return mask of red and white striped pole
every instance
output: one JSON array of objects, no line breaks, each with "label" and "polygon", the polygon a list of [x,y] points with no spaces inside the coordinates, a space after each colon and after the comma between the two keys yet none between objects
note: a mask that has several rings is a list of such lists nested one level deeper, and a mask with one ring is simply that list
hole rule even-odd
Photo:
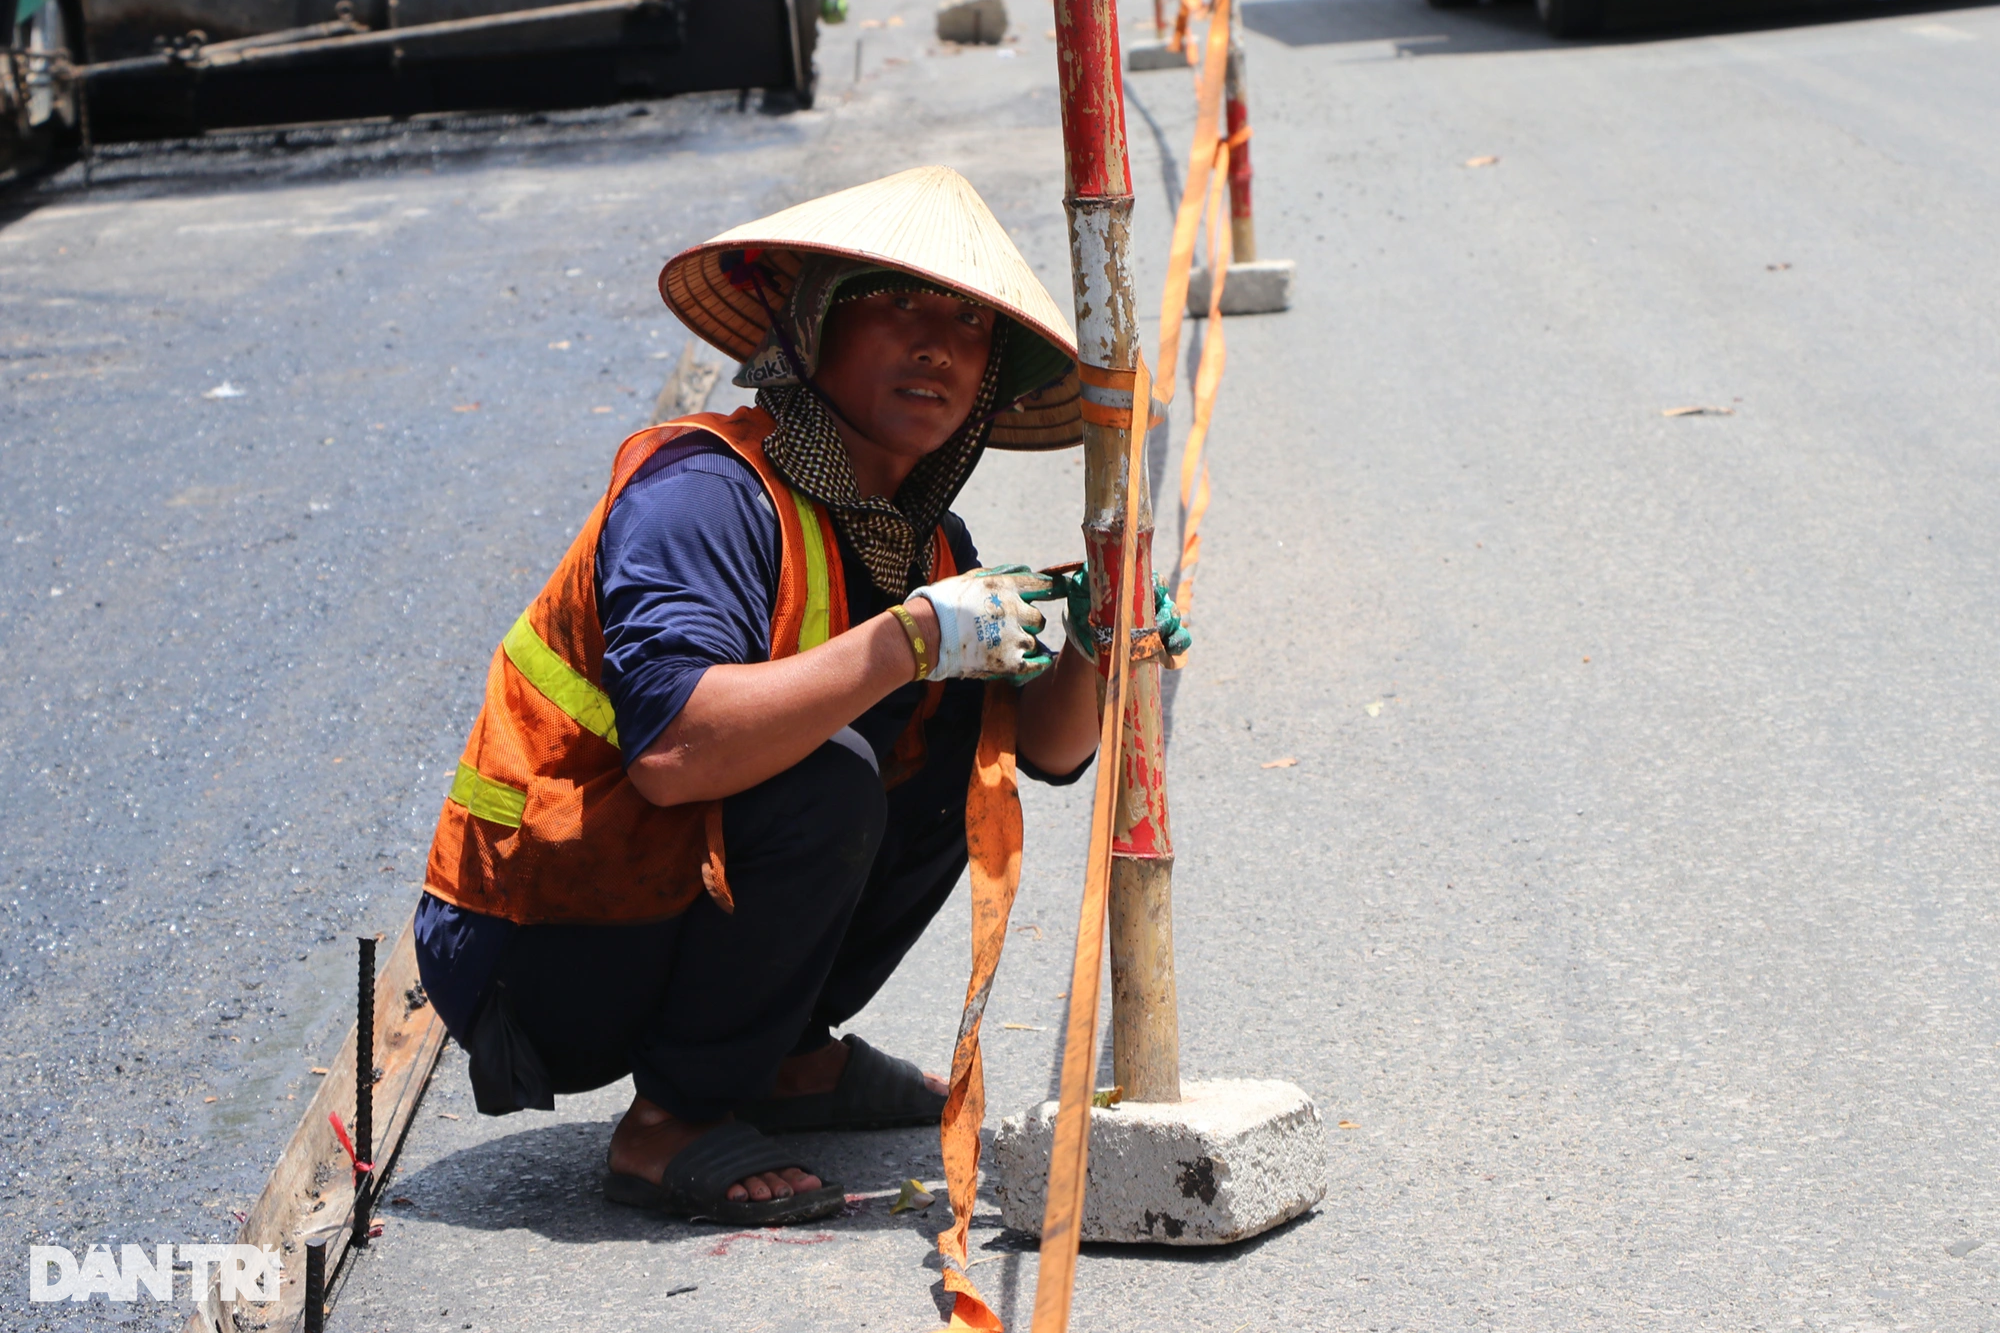
[{"label": "red and white striped pole", "polygon": [[[1116,10],[1112,0],[1055,0],[1069,232],[1083,395],[1086,502],[1084,533],[1092,580],[1094,626],[1114,625],[1125,522],[1128,450],[1133,429],[1144,431],[1151,402],[1133,402],[1141,336],[1129,256],[1133,199],[1127,151]],[[1114,1076],[1129,1101],[1177,1102],[1181,1095],[1171,917],[1172,854],[1163,769],[1159,653],[1148,649],[1154,624],[1150,487],[1142,471],[1138,488],[1132,616],[1135,650],[1118,754],[1100,756],[1099,762],[1119,764],[1109,895]],[[1100,645],[1097,659],[1108,666],[1113,656]]]}]

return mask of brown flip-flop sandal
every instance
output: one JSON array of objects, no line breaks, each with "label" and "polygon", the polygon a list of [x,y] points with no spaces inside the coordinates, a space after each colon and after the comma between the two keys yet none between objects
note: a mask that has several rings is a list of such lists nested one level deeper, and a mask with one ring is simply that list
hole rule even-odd
[{"label": "brown flip-flop sandal", "polygon": [[845,1199],[840,1185],[828,1182],[817,1189],[765,1201],[728,1199],[729,1188],[750,1176],[791,1167],[808,1169],[797,1157],[745,1122],[733,1119],[710,1130],[671,1158],[658,1185],[638,1175],[607,1171],[604,1196],[613,1203],[658,1210],[670,1215],[740,1226],[779,1226],[815,1220],[838,1213]]}]

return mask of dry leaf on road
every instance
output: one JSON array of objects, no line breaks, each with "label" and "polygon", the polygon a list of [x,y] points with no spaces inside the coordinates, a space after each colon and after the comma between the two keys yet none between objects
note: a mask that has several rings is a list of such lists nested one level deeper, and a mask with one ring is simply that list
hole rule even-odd
[{"label": "dry leaf on road", "polygon": [[925,1189],[921,1183],[914,1179],[907,1179],[889,1210],[893,1215],[913,1209],[920,1211],[926,1209],[935,1202],[935,1197]]},{"label": "dry leaf on road", "polygon": [[1264,769],[1289,768],[1296,765],[1298,761],[1296,757],[1289,756],[1262,763],[1260,767]]},{"label": "dry leaf on road", "polygon": [[1670,418],[1697,415],[1711,415],[1726,416],[1735,414],[1733,408],[1716,406],[1688,405],[1663,410],[1662,415]]},{"label": "dry leaf on road", "polygon": [[1467,167],[1474,168],[1496,165],[1501,159],[1496,155],[1485,155],[1471,158],[1466,160],[1463,165]]}]

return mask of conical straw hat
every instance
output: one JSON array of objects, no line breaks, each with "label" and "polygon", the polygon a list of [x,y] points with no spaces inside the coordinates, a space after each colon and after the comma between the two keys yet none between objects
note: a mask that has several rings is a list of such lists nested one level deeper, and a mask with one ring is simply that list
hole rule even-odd
[{"label": "conical straw hat", "polygon": [[[772,311],[781,308],[808,252],[835,255],[905,271],[988,304],[1055,347],[1073,365],[1078,351],[1062,312],[968,180],[946,166],[919,167],[813,200],[730,230],[667,261],[658,283],[665,303],[699,336],[737,362],[750,357],[768,332]],[[1059,384],[1026,397],[996,418],[989,443],[1006,449],[1053,449],[1081,441],[1080,389],[1074,369]],[[731,271],[744,278],[743,262],[756,264],[758,282],[732,281]]]}]

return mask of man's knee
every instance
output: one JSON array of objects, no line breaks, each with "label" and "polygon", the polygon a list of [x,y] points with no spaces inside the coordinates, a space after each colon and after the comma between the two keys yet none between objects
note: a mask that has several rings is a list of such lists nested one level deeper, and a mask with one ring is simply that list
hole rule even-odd
[{"label": "man's knee", "polygon": [[830,880],[858,891],[871,868],[884,831],[887,805],[881,782],[869,764],[850,749],[829,740],[795,766],[724,802],[724,833],[732,880],[742,871],[754,874],[766,868],[781,875],[804,873],[828,888]]}]

